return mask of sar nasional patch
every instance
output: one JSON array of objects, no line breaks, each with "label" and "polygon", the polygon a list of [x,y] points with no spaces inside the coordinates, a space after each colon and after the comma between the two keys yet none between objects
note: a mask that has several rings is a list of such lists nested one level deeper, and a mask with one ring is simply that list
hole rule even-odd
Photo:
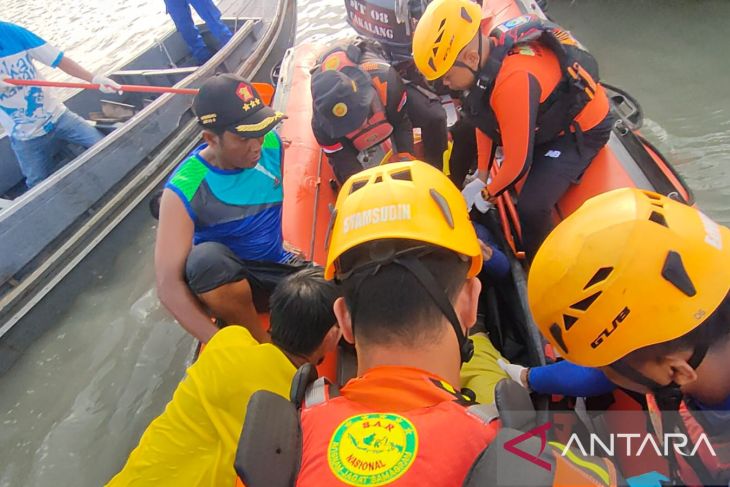
[{"label": "sar nasional patch", "polygon": [[396,414],[370,413],[350,417],[341,423],[335,431],[330,441],[328,451],[328,463],[331,470],[338,479],[352,486],[378,486],[394,481],[403,475],[412,465],[418,451],[418,436],[413,424],[407,419]]}]

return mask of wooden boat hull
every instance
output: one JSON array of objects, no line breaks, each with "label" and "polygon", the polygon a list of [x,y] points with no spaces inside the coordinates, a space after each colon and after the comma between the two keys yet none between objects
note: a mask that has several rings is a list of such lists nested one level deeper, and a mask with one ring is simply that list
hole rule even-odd
[{"label": "wooden boat hull", "polygon": [[[198,143],[200,131],[190,109],[191,97],[167,94],[160,96],[146,106],[130,120],[36,187],[16,199],[10,207],[0,212],[0,308],[0,374],[11,366],[25,348],[51,325],[45,323],[30,323],[17,326],[36,303],[68,274],[83,257],[165,178],[179,160]],[[271,73],[277,70],[285,51],[293,44],[296,24],[296,0],[278,0],[274,2],[236,2],[224,11],[238,15],[226,21],[240,25],[235,35],[208,63],[191,73],[172,73],[180,77],[175,87],[196,88],[216,72],[234,72],[259,82],[272,82]],[[140,70],[131,62],[117,78],[124,82],[139,82]],[[150,53],[146,52],[137,59],[146,70],[150,68]],[[185,47],[166,44],[171,55]],[[170,80],[157,77],[159,85],[170,84]],[[90,96],[83,92],[77,96]]]}]

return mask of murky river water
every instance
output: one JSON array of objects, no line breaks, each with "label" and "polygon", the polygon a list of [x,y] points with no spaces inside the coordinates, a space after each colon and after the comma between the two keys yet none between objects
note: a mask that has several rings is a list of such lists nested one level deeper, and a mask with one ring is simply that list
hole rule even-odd
[{"label": "murky river water", "polygon": [[[0,487],[62,485],[99,486],[118,470],[150,419],[160,413],[184,371],[193,343],[160,307],[153,290],[152,257],[154,226],[143,207],[132,215],[45,304],[57,322],[0,381]],[[643,105],[647,118],[644,132],[655,141],[693,187],[700,207],[725,224],[730,223],[730,84],[730,63],[726,62],[725,22],[730,15],[730,1],[716,0],[552,0],[550,14],[575,33],[599,57],[604,79],[631,92]],[[2,19],[17,22],[40,34],[93,72],[113,69],[171,27],[162,0],[128,0],[112,3],[90,0],[48,2],[43,0],[2,0]],[[343,0],[299,0],[299,39],[347,35]],[[64,79],[63,73],[46,71],[51,79]]]}]

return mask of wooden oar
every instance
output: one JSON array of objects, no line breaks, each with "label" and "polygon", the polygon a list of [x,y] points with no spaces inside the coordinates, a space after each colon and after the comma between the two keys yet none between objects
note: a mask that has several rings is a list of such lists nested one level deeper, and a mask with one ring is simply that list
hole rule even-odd
[{"label": "wooden oar", "polygon": [[[4,79],[5,82],[18,86],[32,86],[51,87],[66,88],[89,89],[98,90],[100,84],[71,82],[60,82],[32,79],[28,80],[14,79]],[[168,93],[190,95],[196,95],[200,90],[196,89],[138,85],[121,85],[121,90],[125,92],[164,93]],[[274,93],[274,88],[271,84],[265,83],[251,83],[266,104],[270,103]]]}]

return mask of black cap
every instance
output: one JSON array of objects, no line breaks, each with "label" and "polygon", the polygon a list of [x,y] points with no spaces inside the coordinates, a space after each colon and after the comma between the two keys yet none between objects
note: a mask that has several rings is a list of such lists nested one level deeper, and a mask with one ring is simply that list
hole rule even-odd
[{"label": "black cap", "polygon": [[358,68],[351,66],[344,66],[339,71],[333,70],[320,71],[313,75],[311,85],[314,113],[318,126],[322,128],[327,135],[334,138],[340,138],[360,127],[366,120],[370,112],[370,106],[375,92],[371,85],[370,76]]},{"label": "black cap", "polygon": [[205,128],[217,130],[226,130],[242,137],[249,138],[262,137],[284,118],[282,113],[276,112],[264,103],[259,94],[252,84],[240,77],[232,74],[217,74],[204,82],[193,102],[193,110],[196,115],[201,126]]}]

